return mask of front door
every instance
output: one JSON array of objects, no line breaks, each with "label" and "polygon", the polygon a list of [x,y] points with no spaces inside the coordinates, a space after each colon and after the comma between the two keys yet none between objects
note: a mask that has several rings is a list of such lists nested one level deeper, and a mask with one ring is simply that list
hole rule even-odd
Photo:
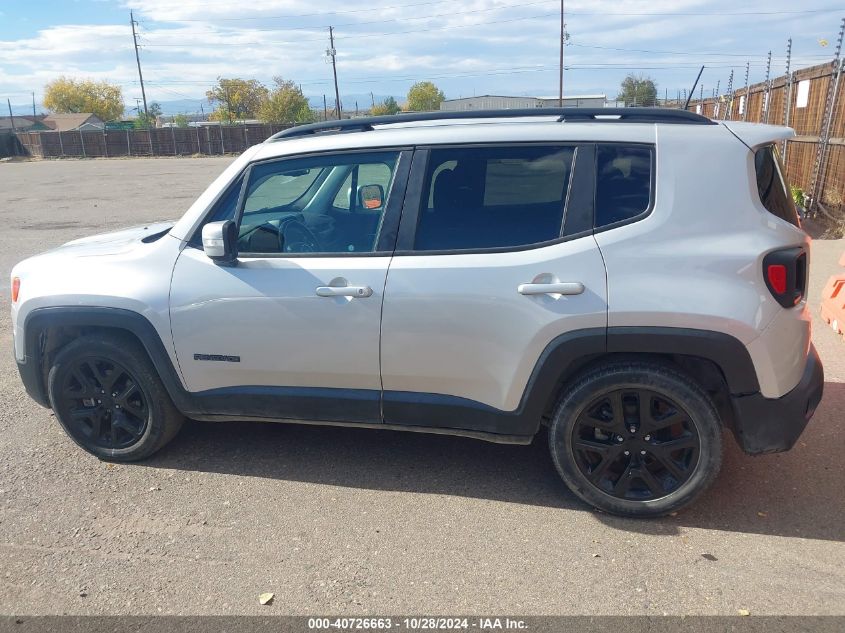
[{"label": "front door", "polygon": [[356,152],[269,161],[252,165],[243,177],[246,183],[239,209],[214,211],[211,219],[236,218],[238,225],[238,260],[235,266],[218,266],[197,247],[187,246],[178,258],[172,279],[171,300],[172,332],[179,365],[189,389],[209,414],[255,418],[372,422],[381,422],[379,348],[381,308],[386,277],[395,238],[393,215],[399,213],[409,155],[399,151]]}]

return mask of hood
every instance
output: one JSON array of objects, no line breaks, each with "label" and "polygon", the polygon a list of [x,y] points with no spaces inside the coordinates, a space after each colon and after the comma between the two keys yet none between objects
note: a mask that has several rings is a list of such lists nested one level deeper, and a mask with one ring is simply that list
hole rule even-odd
[{"label": "hood", "polygon": [[81,256],[114,255],[132,250],[145,241],[153,241],[167,233],[174,224],[171,220],[170,222],[159,222],[73,240],[49,252],[52,253],[61,252],[68,255]]}]

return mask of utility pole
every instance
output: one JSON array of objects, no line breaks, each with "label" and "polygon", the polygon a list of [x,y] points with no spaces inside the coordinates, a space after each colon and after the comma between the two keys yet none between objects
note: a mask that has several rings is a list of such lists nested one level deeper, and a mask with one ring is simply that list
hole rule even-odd
[{"label": "utility pole", "polygon": [[32,99],[33,113],[33,117],[37,116],[36,111],[35,99],[34,92],[32,92]]},{"label": "utility pole", "polygon": [[372,91],[370,92],[371,98],[372,108],[375,108],[375,104],[374,95]]},{"label": "utility pole", "polygon": [[[791,58],[792,40],[790,36],[787,43],[786,60],[786,69],[785,73],[786,81],[786,94],[784,104],[783,125],[789,128],[791,106],[792,102],[793,80],[791,72]],[[781,152],[784,165],[786,161],[787,147],[787,140],[784,138]]]},{"label": "utility pole", "polygon": [[333,27],[329,25],[330,47],[327,51],[327,55],[331,57],[336,98],[336,109],[337,119],[341,120],[342,108],[339,96],[336,65],[336,50],[334,45],[333,32]]},{"label": "utility pole", "polygon": [[745,81],[745,90],[742,102],[743,104],[743,121],[747,121],[748,116],[749,104],[749,95],[748,86],[750,66],[750,62],[746,62]]},{"label": "utility pole", "polygon": [[324,121],[328,121],[328,116],[327,103],[326,96],[324,93],[323,97],[324,107]]},{"label": "utility pole", "polygon": [[772,54],[770,50],[768,53],[766,71],[765,111],[765,117],[764,122],[769,123],[770,105],[772,82],[770,76]]},{"label": "utility pole", "polygon": [[728,81],[727,88],[724,112],[722,114],[722,120],[727,120],[729,112],[732,108],[733,77],[734,73],[733,68],[730,73]]},{"label": "utility pole", "polygon": [[144,106],[144,111],[147,122],[149,122],[149,118],[143,78],[141,68],[137,38],[135,27],[137,23],[134,19],[134,15],[132,11],[130,11],[130,21],[133,37],[134,48],[140,83]]},{"label": "utility pole", "polygon": [[561,0],[560,7],[560,40],[559,63],[559,107],[563,108],[563,92],[564,70],[564,46],[566,34],[565,33],[565,21],[564,0]]},{"label": "utility pole", "polygon": [[811,211],[818,211],[818,202],[824,192],[825,175],[827,163],[831,129],[835,113],[835,108],[843,70],[843,62],[841,58],[842,47],[845,36],[845,17],[841,22],[833,63],[831,67],[831,76],[823,112],[824,122],[819,139],[817,155],[814,166],[811,190]]},{"label": "utility pole", "polygon": [[12,130],[13,134],[17,134],[16,127],[14,121],[14,117],[12,113],[12,107],[11,109],[10,99],[7,98],[7,102]]}]

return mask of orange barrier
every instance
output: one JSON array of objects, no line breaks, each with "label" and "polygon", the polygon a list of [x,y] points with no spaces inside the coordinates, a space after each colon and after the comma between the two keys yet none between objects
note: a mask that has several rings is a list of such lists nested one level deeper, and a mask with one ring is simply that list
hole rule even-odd
[{"label": "orange barrier", "polygon": [[[820,312],[825,322],[829,324],[834,331],[841,335],[845,334],[845,273],[840,273],[830,277],[824,289]],[[840,266],[845,267],[845,253],[839,261]]]}]

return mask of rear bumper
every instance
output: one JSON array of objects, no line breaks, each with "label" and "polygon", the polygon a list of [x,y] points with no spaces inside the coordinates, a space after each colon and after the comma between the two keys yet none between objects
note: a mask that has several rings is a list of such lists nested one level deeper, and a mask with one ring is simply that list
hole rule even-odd
[{"label": "rear bumper", "polygon": [[731,397],[734,416],[734,432],[738,442],[746,453],[757,454],[788,451],[795,443],[807,425],[822,397],[824,385],[824,376],[822,364],[815,348],[811,345],[802,378],[797,386],[780,398],[766,398],[759,394]]}]

